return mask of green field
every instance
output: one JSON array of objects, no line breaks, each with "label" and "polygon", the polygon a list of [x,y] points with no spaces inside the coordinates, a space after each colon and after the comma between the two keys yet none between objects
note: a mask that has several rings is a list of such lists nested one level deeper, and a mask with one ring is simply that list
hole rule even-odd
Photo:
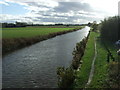
[{"label": "green field", "polygon": [[48,28],[34,27],[21,27],[17,28],[3,28],[2,33],[2,37],[5,38],[14,38],[29,37],[33,37],[37,36],[46,35],[52,33],[66,31],[74,29],[75,28]]}]

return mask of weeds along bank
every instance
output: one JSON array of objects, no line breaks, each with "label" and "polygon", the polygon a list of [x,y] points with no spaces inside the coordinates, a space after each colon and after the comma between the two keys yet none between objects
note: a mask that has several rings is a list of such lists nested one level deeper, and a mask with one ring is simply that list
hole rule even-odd
[{"label": "weeds along bank", "polygon": [[80,42],[76,44],[76,48],[74,50],[72,54],[73,54],[73,59],[71,64],[68,68],[60,67],[57,68],[58,83],[58,86],[61,88],[68,88],[72,87],[73,84],[75,79],[76,79],[76,72],[79,67],[80,69],[81,63],[82,65],[81,58],[83,57],[86,46],[86,45],[90,32],[89,32],[88,36],[85,38]]},{"label": "weeds along bank", "polygon": [[66,30],[57,32],[53,32],[48,34],[38,36],[32,37],[28,37],[14,38],[2,38],[2,54],[4,55],[12,51],[25,47],[36,43],[44,40],[48,40],[47,39],[55,37],[55,36],[64,34],[75,31],[82,29],[83,27],[79,28],[75,28],[71,30]]},{"label": "weeds along bank", "polygon": [[[78,44],[77,42],[76,47],[77,48],[73,52],[73,61],[70,67],[66,68],[62,67],[59,67],[57,71],[58,77],[58,86],[61,88],[72,88],[73,90],[76,89],[80,89],[85,88],[85,86],[88,80],[91,67],[92,62],[94,55],[94,37],[99,37],[99,33],[91,32],[88,40],[86,48],[84,53],[76,52],[80,50],[82,51],[82,49],[84,46],[82,48],[78,47],[78,46],[82,45],[80,43]],[[108,60],[108,55],[107,57],[108,52],[105,47],[102,41],[98,38],[96,38],[97,50],[97,57],[95,63],[95,69],[94,74],[92,80],[90,84],[87,88],[95,89],[100,88],[104,88],[102,89],[109,88],[120,88],[120,56],[117,56],[116,50],[114,46],[113,45],[115,44],[111,44],[107,43],[106,44],[113,56],[114,56],[115,60],[112,59],[114,58],[109,57],[109,63]],[[84,55],[85,56],[81,57],[83,53]],[[76,69],[81,68],[78,70]],[[75,55],[74,52],[76,53]],[[82,57],[82,61],[81,59]]]}]

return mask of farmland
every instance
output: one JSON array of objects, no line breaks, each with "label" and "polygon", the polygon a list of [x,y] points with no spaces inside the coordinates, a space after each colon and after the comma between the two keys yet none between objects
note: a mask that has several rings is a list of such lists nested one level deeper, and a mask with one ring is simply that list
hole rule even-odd
[{"label": "farmland", "polygon": [[18,28],[3,28],[2,34],[3,36],[3,38],[16,38],[27,37],[31,37],[40,36],[47,35],[51,33],[61,32],[64,31],[72,30],[75,28],[49,28],[45,27],[47,28],[37,27],[20,27]]}]

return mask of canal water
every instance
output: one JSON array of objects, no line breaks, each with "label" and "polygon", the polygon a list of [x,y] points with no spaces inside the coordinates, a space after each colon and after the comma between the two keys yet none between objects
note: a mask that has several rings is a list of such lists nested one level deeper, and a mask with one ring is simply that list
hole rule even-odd
[{"label": "canal water", "polygon": [[73,32],[58,36],[57,36],[54,38],[43,41],[25,48],[18,50],[7,55],[3,57],[2,64],[2,80],[3,88],[53,88],[57,87],[57,78],[56,71],[57,67],[62,66],[67,67],[71,64],[72,58],[72,53],[75,47],[77,42],[79,42],[85,37],[86,37],[90,29],[90,28],[86,26],[86,27],[78,31]]}]

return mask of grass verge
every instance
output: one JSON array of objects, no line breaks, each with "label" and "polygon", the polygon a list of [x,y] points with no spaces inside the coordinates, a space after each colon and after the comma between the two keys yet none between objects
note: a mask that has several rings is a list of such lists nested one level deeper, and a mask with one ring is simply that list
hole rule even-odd
[{"label": "grass verge", "polygon": [[[120,83],[118,83],[120,79],[120,66],[119,68],[120,63],[118,62],[117,57],[116,50],[117,50],[113,43],[107,42],[106,43],[107,48],[109,48],[109,49],[115,58],[116,61],[112,61],[112,59],[110,59],[110,62],[107,62],[107,53],[108,53],[105,47],[102,42],[101,42],[99,38],[98,37],[96,42],[97,50],[97,57],[95,63],[95,69],[94,74],[92,80],[90,84],[87,88],[102,88],[100,89],[107,88],[118,88],[120,85]],[[93,61],[94,51],[94,37],[99,36],[99,33],[91,32],[90,38],[89,38],[86,49],[85,54],[82,59],[83,61],[83,63],[80,70],[77,73],[77,77],[76,81],[74,85],[74,88],[84,88],[88,80],[91,67],[92,59]]]},{"label": "grass verge", "polygon": [[108,70],[107,56],[107,52],[103,45],[101,44],[99,40],[96,41],[97,50],[97,54],[98,52],[97,57],[95,63],[95,69],[93,78],[88,88],[108,88],[105,83],[107,78],[108,73],[107,69]]},{"label": "grass verge", "polygon": [[91,67],[92,62],[94,55],[94,36],[95,38],[98,34],[94,32],[91,32],[90,35],[90,37],[89,37],[85,52],[85,53],[82,59],[83,62],[80,69],[77,73],[77,75],[76,80],[74,84],[74,88],[84,88],[88,80],[89,75]]},{"label": "grass verge", "polygon": [[95,64],[95,70],[93,78],[91,83],[88,88],[118,88],[119,85],[117,84],[120,79],[120,74],[117,72],[119,72],[118,67],[119,63],[116,61],[118,61],[117,59],[117,55],[116,50],[117,50],[114,44],[115,43],[111,43],[107,41],[106,40],[106,45],[107,47],[110,51],[114,57],[115,59],[115,61],[112,61],[112,59],[110,59],[110,62],[107,62],[107,53],[108,53],[104,46],[102,42],[98,39],[97,42],[97,51],[98,53]]}]

